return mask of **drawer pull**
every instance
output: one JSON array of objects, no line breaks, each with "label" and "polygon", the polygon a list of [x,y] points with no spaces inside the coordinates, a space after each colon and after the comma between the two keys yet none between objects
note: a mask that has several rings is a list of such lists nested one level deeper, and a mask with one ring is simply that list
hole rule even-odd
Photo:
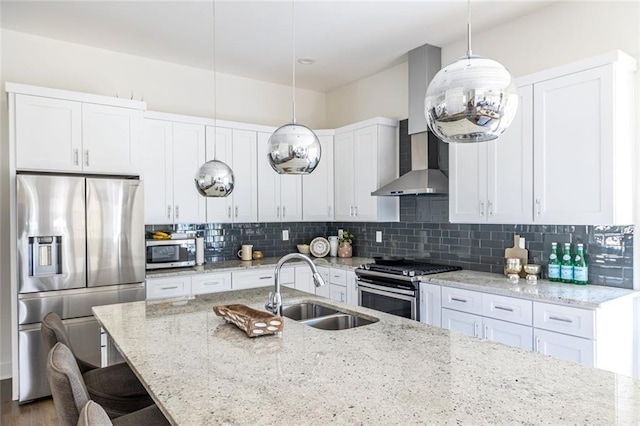
[{"label": "drawer pull", "polygon": [[504,307],[496,305],[497,306],[494,306],[495,309],[511,312],[515,311],[512,308]]},{"label": "drawer pull", "polygon": [[169,286],[167,287],[161,287],[161,290],[169,290],[176,289],[179,287],[177,286]]},{"label": "drawer pull", "polygon": [[334,275],[334,278],[341,278],[341,275]]},{"label": "drawer pull", "polygon": [[212,282],[207,282],[203,283],[203,285],[208,286],[215,285],[219,285],[220,283],[220,281],[210,281]]},{"label": "drawer pull", "polygon": [[451,297],[451,300],[454,301],[465,303],[467,303],[467,300],[453,297]]},{"label": "drawer pull", "polygon": [[573,321],[569,319],[552,316],[549,317],[550,320],[554,320],[563,322],[568,323],[572,323]]},{"label": "drawer pull", "polygon": [[260,277],[258,278],[262,280],[267,279],[272,279],[272,276],[261,276],[263,277]]}]

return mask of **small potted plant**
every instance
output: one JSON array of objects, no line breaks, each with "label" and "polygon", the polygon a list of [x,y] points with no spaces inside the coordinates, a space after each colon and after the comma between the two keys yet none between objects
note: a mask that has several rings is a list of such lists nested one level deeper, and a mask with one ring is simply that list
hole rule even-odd
[{"label": "small potted plant", "polygon": [[339,238],[338,257],[344,258],[348,258],[352,257],[352,243],[354,238],[353,234],[347,231],[343,231],[342,236]]}]

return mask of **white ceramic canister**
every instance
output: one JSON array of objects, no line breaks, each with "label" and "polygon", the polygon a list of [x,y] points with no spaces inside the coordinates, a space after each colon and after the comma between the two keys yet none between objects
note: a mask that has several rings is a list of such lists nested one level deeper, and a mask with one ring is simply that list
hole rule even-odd
[{"label": "white ceramic canister", "polygon": [[338,242],[338,236],[329,236],[328,238],[330,246],[330,256],[335,257],[337,256],[339,243]]}]

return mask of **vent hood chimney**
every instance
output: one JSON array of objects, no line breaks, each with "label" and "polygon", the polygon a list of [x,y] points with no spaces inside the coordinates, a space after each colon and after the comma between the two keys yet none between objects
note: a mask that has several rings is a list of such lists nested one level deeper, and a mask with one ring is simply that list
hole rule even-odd
[{"label": "vent hood chimney", "polygon": [[448,194],[449,183],[447,174],[439,168],[439,164],[448,164],[448,146],[428,131],[428,126],[424,112],[424,103],[427,87],[429,83],[441,67],[441,48],[429,45],[424,45],[408,52],[409,108],[408,133],[411,139],[411,171],[370,194],[376,196],[390,196],[424,194]]}]

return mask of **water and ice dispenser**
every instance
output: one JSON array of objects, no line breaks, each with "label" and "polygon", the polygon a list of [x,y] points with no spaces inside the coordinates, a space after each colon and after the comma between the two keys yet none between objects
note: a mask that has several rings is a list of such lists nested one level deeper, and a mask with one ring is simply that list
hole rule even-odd
[{"label": "water and ice dispenser", "polygon": [[29,237],[30,252],[29,266],[30,264],[30,276],[44,276],[57,275],[62,273],[61,262],[61,251],[60,249],[62,236],[36,236],[34,237]]}]

